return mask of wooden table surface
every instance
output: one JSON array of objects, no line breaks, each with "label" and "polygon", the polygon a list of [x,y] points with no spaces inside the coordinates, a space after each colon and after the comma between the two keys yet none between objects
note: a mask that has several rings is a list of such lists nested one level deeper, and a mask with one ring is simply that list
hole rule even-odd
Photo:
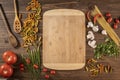
[{"label": "wooden table surface", "polygon": [[[120,17],[120,0],[38,0],[41,2],[42,6],[42,13],[43,13],[48,10],[53,9],[66,8],[82,10],[84,12],[86,12],[88,9],[88,5],[92,4],[96,4],[100,9],[103,13],[108,12],[110,12],[114,18],[116,17]],[[51,78],[47,80],[120,80],[120,57],[116,58],[112,57],[106,57],[102,60],[98,60],[101,62],[103,62],[111,65],[114,70],[113,72],[109,74],[105,74],[105,73],[99,75],[95,77],[91,77],[90,74],[90,73],[84,71],[84,69],[69,71],[57,71],[56,75],[52,76],[51,77]],[[19,48],[15,49],[10,45],[8,39],[8,35],[6,31],[6,29],[1,16],[0,17],[0,64],[4,63],[3,62],[1,58],[1,54],[5,51],[8,50],[12,50],[18,54],[25,54],[25,50],[23,48]],[[13,25],[14,15],[14,11],[13,0],[0,0],[0,5],[1,3],[3,7],[10,25],[12,32],[13,30]],[[15,71],[15,74],[12,76],[13,77],[7,80],[17,80],[15,79],[22,80],[30,80],[30,78],[29,73],[25,72],[26,73],[22,73],[18,71]],[[26,13],[25,8],[26,7],[28,2],[32,0],[18,0],[19,4],[19,12],[23,14],[23,20],[24,18]],[[93,56],[93,49],[86,45],[86,59],[94,57]],[[104,40],[104,36],[100,35],[102,34],[96,33],[98,34],[95,34],[96,39],[98,43],[103,41]],[[41,35],[42,35],[42,20],[39,26]],[[120,27],[116,30],[115,30],[116,32],[119,36],[120,38]],[[21,37],[13,32],[17,37],[20,42],[21,42]],[[42,72],[42,79],[39,80],[44,80],[44,75]]]}]

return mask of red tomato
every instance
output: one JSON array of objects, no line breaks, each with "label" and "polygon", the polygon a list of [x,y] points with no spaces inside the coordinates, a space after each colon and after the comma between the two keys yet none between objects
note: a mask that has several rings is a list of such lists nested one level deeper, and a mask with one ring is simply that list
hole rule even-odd
[{"label": "red tomato", "polygon": [[36,69],[38,69],[40,67],[36,64],[35,64],[32,66]]},{"label": "red tomato", "polygon": [[116,24],[114,24],[113,28],[116,29],[118,28],[118,25]]},{"label": "red tomato", "polygon": [[48,71],[47,68],[42,68],[44,69],[41,71],[46,72]]},{"label": "red tomato", "polygon": [[51,70],[50,73],[50,74],[54,74],[53,75],[57,72],[55,70]]},{"label": "red tomato", "polygon": [[46,74],[45,77],[46,79],[50,78],[50,76]]},{"label": "red tomato", "polygon": [[21,63],[19,66],[20,68],[24,68],[24,64]]},{"label": "red tomato", "polygon": [[23,71],[26,70],[22,67],[21,66],[20,71]]},{"label": "red tomato", "polygon": [[120,23],[119,19],[115,19],[115,23],[118,24]]},{"label": "red tomato", "polygon": [[7,51],[3,53],[2,57],[4,61],[8,64],[15,64],[17,61],[17,57],[15,53],[11,51]]},{"label": "red tomato", "polygon": [[0,68],[0,75],[3,77],[7,78],[11,76],[12,76],[13,72],[13,68],[9,65],[5,63],[6,64],[1,65]]},{"label": "red tomato", "polygon": [[107,20],[108,23],[111,23],[113,19],[111,18],[113,17],[109,17]]},{"label": "red tomato", "polygon": [[108,11],[108,13],[106,13],[106,17],[111,17],[111,15]]},{"label": "red tomato", "polygon": [[26,60],[27,65],[28,64],[30,64],[30,59],[28,57]]}]

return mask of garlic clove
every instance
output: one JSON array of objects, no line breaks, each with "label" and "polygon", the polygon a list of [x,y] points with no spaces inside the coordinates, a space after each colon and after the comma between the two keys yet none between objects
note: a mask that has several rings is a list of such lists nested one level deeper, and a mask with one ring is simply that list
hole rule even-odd
[{"label": "garlic clove", "polygon": [[89,33],[87,36],[87,39],[91,39],[91,35]]},{"label": "garlic clove", "polygon": [[107,34],[106,30],[102,30],[101,34],[103,35],[107,35]]},{"label": "garlic clove", "polygon": [[89,36],[92,37],[88,39],[92,39],[91,40],[95,39],[95,37],[92,31],[88,31],[88,36],[89,34],[88,38]]},{"label": "garlic clove", "polygon": [[88,24],[91,28],[92,27],[94,26],[92,22],[90,22],[92,21],[88,22]]},{"label": "garlic clove", "polygon": [[94,40],[90,41],[88,41],[88,45],[93,48],[96,48],[96,41]]},{"label": "garlic clove", "polygon": [[92,26],[92,30],[95,32],[98,32],[99,30],[98,26],[94,26],[93,28]]}]

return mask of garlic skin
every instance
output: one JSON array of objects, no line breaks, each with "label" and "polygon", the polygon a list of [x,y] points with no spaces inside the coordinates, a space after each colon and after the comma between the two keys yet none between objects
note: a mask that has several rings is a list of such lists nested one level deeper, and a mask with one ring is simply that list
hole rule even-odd
[{"label": "garlic skin", "polygon": [[87,28],[91,28],[90,27],[92,28],[94,25],[92,24],[94,23],[90,21],[89,23],[88,21]]},{"label": "garlic skin", "polygon": [[99,30],[98,26],[93,26],[92,29],[94,32],[98,32]]},{"label": "garlic skin", "polygon": [[107,34],[106,30],[102,30],[101,34],[103,35],[107,35]]},{"label": "garlic skin", "polygon": [[94,40],[90,41],[89,39],[88,44],[89,46],[93,48],[96,48],[96,41]]},{"label": "garlic skin", "polygon": [[95,37],[92,31],[88,31],[87,38],[88,39],[92,40],[96,38]]}]

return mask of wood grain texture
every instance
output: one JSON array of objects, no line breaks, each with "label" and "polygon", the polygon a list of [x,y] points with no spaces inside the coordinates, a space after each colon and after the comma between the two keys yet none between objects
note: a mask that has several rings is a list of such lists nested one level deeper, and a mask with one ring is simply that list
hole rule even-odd
[{"label": "wood grain texture", "polygon": [[78,10],[68,9],[53,9],[55,10],[50,10],[45,12],[43,16],[43,65],[48,68],[59,70],[70,70],[81,69],[85,64],[85,49],[86,51],[85,42],[86,42],[85,37],[86,30],[85,29],[85,14],[82,12]]},{"label": "wood grain texture", "polygon": [[[43,13],[48,10],[55,9],[60,9],[62,8],[67,9],[74,9],[83,10],[81,11],[86,12],[88,10],[88,6],[92,4],[96,4],[98,6],[102,13],[110,12],[111,13],[113,18],[118,17],[120,16],[120,0],[38,0],[41,2],[42,6],[42,13]],[[101,74],[95,77],[92,77],[89,75],[90,73],[84,71],[84,69],[78,70],[67,71],[61,70],[63,71],[57,71],[56,75],[55,76],[51,76],[49,80],[120,80],[120,75],[119,77],[120,71],[120,57],[116,58],[112,57],[106,57],[102,60],[99,60],[99,62],[107,63],[108,64],[112,65],[113,69],[114,69],[113,73],[107,74]],[[2,53],[7,50],[12,50],[18,54],[24,54],[25,52],[23,48],[14,49],[9,43],[7,36],[6,29],[5,30],[4,24],[0,15],[0,64],[4,63],[3,62],[1,58]],[[13,29],[14,11],[13,0],[0,0],[0,4],[4,5],[3,6],[8,20],[11,28],[13,32],[14,32]],[[10,78],[7,80],[17,80],[15,79],[22,80],[29,80],[31,79],[29,73],[25,72],[26,73],[19,72],[19,70],[17,70],[14,75]],[[26,13],[29,13],[25,11],[25,7],[26,7],[28,2],[32,0],[18,0],[19,10],[19,12],[23,14],[23,20],[26,16]],[[87,44],[86,47],[86,58],[92,58],[93,56],[93,49],[91,49]],[[96,41],[97,39],[97,43],[99,43],[103,41],[105,36],[103,36],[99,33],[96,33],[95,36]],[[116,30],[115,31],[118,35],[120,38],[120,28],[119,28]],[[44,80],[44,77],[45,73],[41,73],[41,77],[42,76],[40,80]],[[21,39],[19,35],[14,33],[16,35],[19,41],[21,42]],[[42,20],[40,26],[41,27],[39,27],[41,31],[39,32],[42,32]]]}]

